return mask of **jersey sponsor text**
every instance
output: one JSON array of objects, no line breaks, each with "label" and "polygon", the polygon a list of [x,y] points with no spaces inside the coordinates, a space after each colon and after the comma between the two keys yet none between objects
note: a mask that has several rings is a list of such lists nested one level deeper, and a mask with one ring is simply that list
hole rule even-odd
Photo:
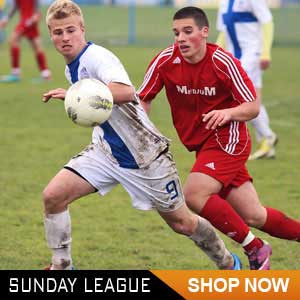
[{"label": "jersey sponsor text", "polygon": [[216,88],[214,87],[205,87],[201,89],[202,88],[193,89],[195,88],[189,88],[186,86],[182,86],[176,85],[177,89],[178,92],[184,94],[194,94],[192,95],[198,94],[208,96],[215,96],[216,94]]}]

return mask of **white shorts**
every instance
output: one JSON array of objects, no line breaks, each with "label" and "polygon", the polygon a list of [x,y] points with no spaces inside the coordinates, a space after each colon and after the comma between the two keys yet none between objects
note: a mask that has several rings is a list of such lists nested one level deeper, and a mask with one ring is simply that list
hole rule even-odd
[{"label": "white shorts", "polygon": [[260,54],[258,53],[251,53],[247,52],[249,53],[243,53],[243,54],[240,60],[243,67],[252,81],[254,85],[255,88],[262,88],[262,71],[260,65]]},{"label": "white shorts", "polygon": [[170,152],[163,153],[147,167],[139,169],[131,169],[123,168],[113,162],[102,152],[98,146],[94,144],[90,144],[87,148],[69,161],[65,167],[73,169],[98,190],[100,195],[104,195],[110,191],[115,186],[120,183],[131,197],[133,207],[142,210],[149,210],[155,208],[160,211],[166,212],[176,210],[184,203],[184,199],[181,185],[175,164],[170,153]]}]

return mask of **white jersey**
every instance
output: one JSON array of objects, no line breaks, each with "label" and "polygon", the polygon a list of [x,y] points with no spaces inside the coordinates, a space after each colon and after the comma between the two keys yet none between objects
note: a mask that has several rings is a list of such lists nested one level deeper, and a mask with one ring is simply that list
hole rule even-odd
[{"label": "white jersey", "polygon": [[[161,153],[168,148],[169,140],[160,133],[149,119],[147,115],[140,104],[138,99],[135,101],[120,105],[114,105],[111,117],[104,123],[94,128],[92,142],[99,145],[106,156],[112,161],[122,167],[132,169],[136,169],[144,167],[150,164]],[[106,84],[113,82],[122,83],[128,85],[132,85],[127,73],[118,58],[110,51],[102,47],[89,42],[75,60],[66,66],[65,75],[71,84],[84,78],[95,78]]]},{"label": "white jersey", "polygon": [[258,56],[261,54],[262,46],[262,35],[261,24],[269,22],[273,19],[265,0],[221,0],[217,20],[217,31],[225,31],[226,49],[233,54],[236,58],[240,59],[242,56],[254,54]]}]

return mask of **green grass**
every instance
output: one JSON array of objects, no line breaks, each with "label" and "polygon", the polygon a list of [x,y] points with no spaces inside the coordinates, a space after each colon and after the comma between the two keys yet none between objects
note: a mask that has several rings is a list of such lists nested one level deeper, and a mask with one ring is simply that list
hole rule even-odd
[{"label": "green grass", "polygon": [[[1,162],[0,173],[0,269],[40,269],[49,263],[51,255],[44,238],[43,215],[41,192],[48,182],[71,156],[81,150],[90,140],[91,130],[75,126],[66,117],[62,102],[54,101],[44,104],[41,100],[42,94],[49,89],[68,86],[63,74],[64,68],[64,61],[49,44],[47,35],[44,35],[47,54],[54,77],[52,82],[36,85],[31,83],[31,78],[39,75],[30,48],[24,43],[22,54],[23,79],[20,83],[10,85],[4,84],[0,85],[1,94],[0,129],[1,144],[0,149]],[[142,212],[134,210],[131,206],[129,196],[120,186],[104,197],[93,194],[74,203],[70,208],[73,226],[73,242],[72,251],[77,269],[210,269],[215,267],[187,238],[174,234],[164,223],[155,212]],[[265,73],[264,102],[268,109],[273,129],[278,133],[280,141],[278,147],[276,160],[265,160],[249,163],[250,172],[254,176],[257,189],[263,203],[285,211],[291,216],[299,219],[300,175],[298,170],[300,163],[299,150],[300,133],[298,129],[300,110],[298,90],[298,73],[300,64],[299,49],[275,47],[273,53],[273,64],[271,69]],[[194,159],[194,155],[186,151],[180,143],[172,126],[169,110],[163,92],[153,104],[151,118],[161,131],[173,140],[172,149],[181,177],[184,183]],[[136,87],[140,85],[147,65],[160,46],[146,48],[141,45],[129,47],[109,45],[109,48],[118,55],[126,67]],[[261,237],[272,243],[273,249],[272,263],[274,269],[300,269],[299,244],[276,239],[254,230]],[[6,45],[1,45],[0,50],[0,70],[5,73],[9,71],[8,50]],[[240,255],[246,268],[247,261],[239,246],[224,237],[226,243],[230,249]],[[96,36],[98,32],[92,30],[91,34]]]}]

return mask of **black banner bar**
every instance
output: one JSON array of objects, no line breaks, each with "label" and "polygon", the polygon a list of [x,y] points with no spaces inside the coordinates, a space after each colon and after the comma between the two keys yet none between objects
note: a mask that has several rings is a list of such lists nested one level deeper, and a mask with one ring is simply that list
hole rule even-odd
[{"label": "black banner bar", "polygon": [[179,300],[183,298],[158,278],[150,272],[146,270],[99,270],[95,271],[87,270],[83,271],[79,270],[71,271],[39,271],[23,270],[21,271],[6,270],[0,271],[1,279],[1,295],[8,298],[15,297],[24,297],[28,298],[37,297],[64,297],[77,295],[87,297],[96,297],[100,299],[150,299]]}]

